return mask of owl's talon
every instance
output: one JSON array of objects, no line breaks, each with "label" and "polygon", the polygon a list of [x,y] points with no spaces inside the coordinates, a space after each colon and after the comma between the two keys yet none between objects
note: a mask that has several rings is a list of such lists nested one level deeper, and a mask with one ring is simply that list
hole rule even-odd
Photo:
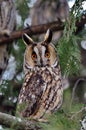
[{"label": "owl's talon", "polygon": [[50,122],[46,119],[41,118],[37,120],[40,122],[44,123],[48,123]]},{"label": "owl's talon", "polygon": [[48,123],[50,122],[46,119],[41,118],[37,119],[33,118],[34,119],[30,119],[36,121],[37,122],[44,123]]}]

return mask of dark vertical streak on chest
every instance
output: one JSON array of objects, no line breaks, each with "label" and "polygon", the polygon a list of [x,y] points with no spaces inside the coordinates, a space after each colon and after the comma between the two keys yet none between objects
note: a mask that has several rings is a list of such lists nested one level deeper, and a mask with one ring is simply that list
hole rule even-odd
[{"label": "dark vertical streak on chest", "polygon": [[[39,118],[41,118],[47,110],[51,111],[55,109],[58,105],[59,101],[57,101],[62,99],[58,97],[59,95],[59,91],[60,91],[62,86],[61,85],[61,78],[59,74],[59,69],[55,69],[53,72],[53,68],[46,68],[46,67],[43,69],[38,68],[38,70],[31,72],[26,74],[24,82],[22,89],[20,93],[20,101],[22,98],[22,102],[26,102],[27,106],[22,113],[25,117],[31,116],[35,116]],[[57,104],[54,103],[57,102]]]}]

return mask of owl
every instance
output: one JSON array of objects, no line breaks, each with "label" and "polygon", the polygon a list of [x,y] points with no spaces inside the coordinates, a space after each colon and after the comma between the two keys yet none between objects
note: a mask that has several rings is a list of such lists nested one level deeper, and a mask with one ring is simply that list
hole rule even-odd
[{"label": "owl", "polygon": [[[15,6],[13,0],[0,0],[0,37],[7,36],[9,37],[12,31],[14,31],[16,26],[16,11]],[[0,45],[0,77],[2,73],[5,68],[6,68],[8,60],[8,47],[9,49],[8,45],[9,46],[7,42],[6,44],[2,45]]]},{"label": "owl", "polygon": [[59,62],[59,60],[54,46],[51,42],[52,37],[52,33],[51,30],[48,29],[46,33],[43,41],[38,43],[33,41],[27,34],[23,34],[23,40],[26,45],[26,50],[24,56],[24,74],[25,72],[24,82],[22,87],[18,98],[17,113],[18,116],[26,118],[29,118],[41,121],[44,119],[46,114],[50,114],[58,110],[60,107],[62,103],[63,97],[63,91],[61,79],[61,72]]}]

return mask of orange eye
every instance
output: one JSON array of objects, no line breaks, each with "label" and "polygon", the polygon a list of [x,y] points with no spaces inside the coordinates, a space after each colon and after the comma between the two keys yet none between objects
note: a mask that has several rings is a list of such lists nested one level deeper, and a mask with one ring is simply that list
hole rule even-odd
[{"label": "orange eye", "polygon": [[32,58],[34,61],[37,57],[35,53],[32,54]]},{"label": "orange eye", "polygon": [[46,58],[50,58],[50,53],[48,52],[46,52],[45,55]]}]

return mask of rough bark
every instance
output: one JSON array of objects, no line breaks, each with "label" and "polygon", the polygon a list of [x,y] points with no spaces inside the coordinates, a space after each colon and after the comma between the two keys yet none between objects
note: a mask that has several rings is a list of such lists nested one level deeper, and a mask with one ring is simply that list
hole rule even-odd
[{"label": "rough bark", "polygon": [[13,129],[14,130],[42,130],[42,129],[38,124],[36,121],[31,121],[27,120],[29,121],[21,119],[11,115],[3,113],[0,112],[0,125],[4,125],[5,126]]}]

